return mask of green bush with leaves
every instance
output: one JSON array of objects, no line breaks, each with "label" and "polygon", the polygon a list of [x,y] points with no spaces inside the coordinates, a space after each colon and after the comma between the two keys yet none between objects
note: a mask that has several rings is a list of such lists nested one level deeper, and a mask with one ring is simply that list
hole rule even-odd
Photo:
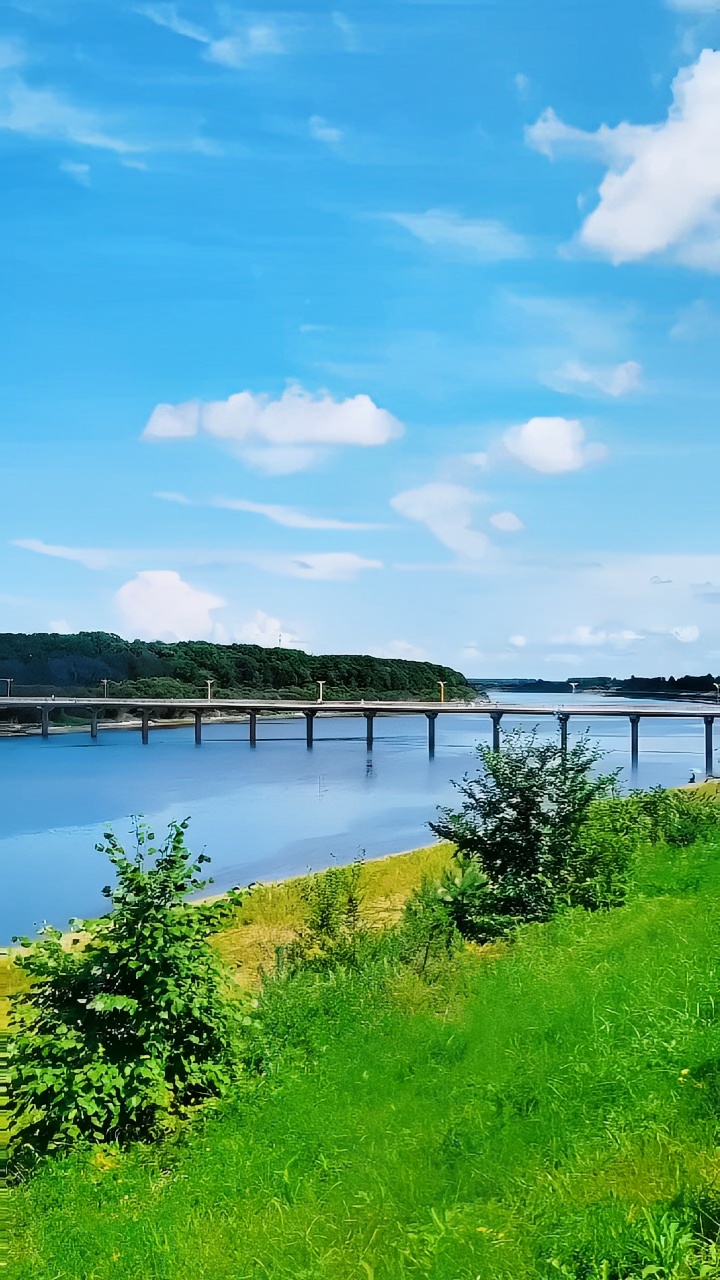
[{"label": "green bush with leaves", "polygon": [[592,769],[602,753],[584,737],[565,753],[559,744],[517,730],[505,736],[500,753],[483,744],[477,748],[482,768],[474,778],[466,777],[457,786],[464,800],[459,810],[441,809],[439,821],[429,824],[436,835],[455,844],[458,875],[449,878],[445,887],[450,909],[461,932],[480,941],[502,934],[519,921],[542,921],[551,917],[559,904],[607,906],[621,898],[626,859],[612,838],[605,840],[594,836],[588,821],[594,805],[615,795],[616,774],[594,776]]},{"label": "green bush with leaves", "polygon": [[286,967],[294,971],[301,967],[323,969],[337,965],[354,965],[357,961],[361,947],[368,939],[368,931],[361,919],[361,892],[360,885],[363,860],[361,856],[348,866],[332,866],[323,872],[310,876],[304,884],[302,894],[305,911],[305,919],[296,939],[278,955],[279,968]]},{"label": "green bush with leaves", "polygon": [[208,938],[232,917],[239,899],[235,893],[215,904],[191,904],[187,899],[207,884],[199,877],[206,856],[193,857],[184,843],[188,822],[171,823],[164,844],[155,849],[151,832],[139,825],[135,856],[127,856],[110,830],[98,850],[106,853],[115,871],[116,884],[103,890],[112,904],[108,915],[84,924],[87,939],[74,938],[69,946],[56,929],[46,929],[38,942],[19,939],[26,951],[17,961],[30,979],[28,991],[14,998],[10,1072],[14,1124],[11,1137],[16,1155],[38,1155],[86,1140],[122,1142],[157,1137],[198,1103],[222,1093],[239,1073],[242,1011]]}]

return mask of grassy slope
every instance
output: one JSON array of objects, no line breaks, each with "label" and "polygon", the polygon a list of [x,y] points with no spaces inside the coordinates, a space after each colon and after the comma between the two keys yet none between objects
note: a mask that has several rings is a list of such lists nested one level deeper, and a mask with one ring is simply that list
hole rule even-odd
[{"label": "grassy slope", "polygon": [[545,927],[527,929],[512,949],[466,953],[430,986],[411,976],[389,982],[386,975],[299,981],[276,1010],[304,1052],[278,1057],[274,1075],[178,1143],[120,1154],[106,1151],[49,1166],[13,1197],[20,1257],[5,1273],[14,1280],[110,1280],[257,1280],[393,1280],[400,1277],[464,1280],[558,1276],[549,1259],[559,1256],[577,1279],[591,1275],[577,1259],[610,1257],[643,1229],[643,1207],[719,1195],[720,1179],[716,1113],[720,1102],[720,845],[652,853],[643,865],[631,903],[620,911],[591,917],[579,912]]}]

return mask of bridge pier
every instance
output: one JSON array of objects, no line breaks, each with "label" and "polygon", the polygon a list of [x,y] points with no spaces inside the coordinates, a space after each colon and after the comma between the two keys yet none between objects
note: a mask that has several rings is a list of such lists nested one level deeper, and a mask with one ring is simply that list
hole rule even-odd
[{"label": "bridge pier", "polygon": [[314,720],[317,713],[314,711],[305,711],[304,713],[306,720],[306,744],[308,749],[313,748],[314,732]]},{"label": "bridge pier", "polygon": [[569,713],[558,712],[558,718],[560,730],[560,742],[561,752],[563,757],[567,756],[568,744],[568,731]]},{"label": "bridge pier", "polygon": [[713,740],[714,716],[704,716],[705,734],[705,774],[707,779],[713,778]]},{"label": "bridge pier", "polygon": [[41,734],[42,738],[47,739],[49,736],[49,709],[46,707],[41,707]]},{"label": "bridge pier", "polygon": [[639,752],[639,729],[640,715],[636,713],[630,715],[631,739],[631,772],[634,776],[638,771]]},{"label": "bridge pier", "polygon": [[98,710],[91,710],[90,731],[91,739],[96,740],[98,735]]},{"label": "bridge pier", "polygon": [[255,747],[257,743],[257,713],[252,710],[249,714],[249,742],[251,747]]},{"label": "bridge pier", "polygon": [[198,710],[194,710],[194,737],[195,745],[200,746],[202,742],[202,712]]},{"label": "bridge pier", "polygon": [[436,721],[438,716],[438,712],[426,712],[428,723],[428,746],[429,756],[433,757],[435,753],[435,735]]},{"label": "bridge pier", "polygon": [[492,749],[495,753],[500,751],[500,724],[503,713],[501,712],[490,712],[493,726],[492,735]]},{"label": "bridge pier", "polygon": [[141,711],[141,736],[143,745],[147,745],[149,740],[149,714],[148,710],[143,708]]},{"label": "bridge pier", "polygon": [[374,732],[374,724],[375,712],[365,712],[366,726],[366,742],[367,750],[370,751],[373,749]]}]

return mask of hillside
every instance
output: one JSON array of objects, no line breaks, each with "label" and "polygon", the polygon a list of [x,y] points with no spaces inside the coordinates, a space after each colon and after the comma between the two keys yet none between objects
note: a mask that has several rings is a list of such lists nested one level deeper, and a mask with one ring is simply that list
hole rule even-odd
[{"label": "hillside", "polygon": [[106,632],[84,632],[69,635],[38,633],[0,633],[0,680],[12,679],[14,695],[39,695],[46,692],[80,696],[101,693],[103,679],[112,682],[110,691],[113,696],[190,697],[207,693],[207,680],[214,680],[213,697],[316,697],[318,679],[325,682],[324,697],[329,700],[359,698],[436,700],[439,695],[438,681],[446,682],[445,698],[470,700],[477,695],[460,672],[438,664],[364,655],[311,655],[299,650],[243,644],[224,645],[201,642],[128,641]]}]

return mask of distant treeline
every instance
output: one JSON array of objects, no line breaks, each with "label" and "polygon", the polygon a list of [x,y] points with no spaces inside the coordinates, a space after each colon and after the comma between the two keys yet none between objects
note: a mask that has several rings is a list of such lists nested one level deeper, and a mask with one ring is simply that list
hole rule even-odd
[{"label": "distant treeline", "polygon": [[510,691],[569,693],[574,686],[578,692],[632,693],[672,697],[684,694],[716,693],[715,685],[720,683],[720,676],[706,675],[688,675],[680,677],[669,676],[641,677],[635,676],[619,679],[607,676],[578,677],[564,681],[552,681],[540,679],[511,678],[485,679],[468,678],[468,683],[480,692],[492,688]]},{"label": "distant treeline", "polygon": [[310,655],[300,650],[243,644],[222,645],[203,642],[128,641],[108,632],[82,632],[73,635],[0,633],[0,697],[5,693],[4,679],[13,680],[13,695],[39,696],[43,693],[72,696],[98,696],[104,679],[110,681],[108,695],[117,697],[180,698],[207,696],[207,680],[213,680],[212,697],[315,698],[318,692],[316,681],[323,679],[325,699],[436,700],[439,696],[438,681],[445,681],[445,699],[471,699],[476,694],[459,671],[428,662],[360,655]]}]

